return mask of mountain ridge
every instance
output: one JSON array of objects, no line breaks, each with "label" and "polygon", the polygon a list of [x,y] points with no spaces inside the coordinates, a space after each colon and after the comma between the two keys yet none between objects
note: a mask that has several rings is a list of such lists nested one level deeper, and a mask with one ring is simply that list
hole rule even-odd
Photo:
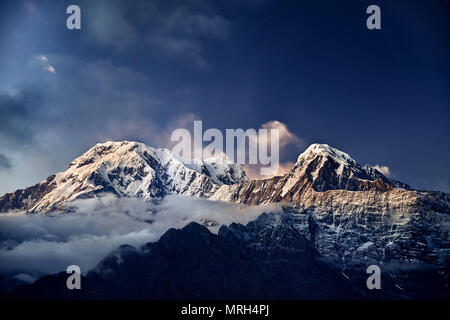
[{"label": "mountain ridge", "polygon": [[[318,285],[321,275],[312,270],[309,279],[298,273],[297,267],[309,272],[301,260],[307,257],[319,270],[327,270],[330,283],[340,284],[334,287],[333,292],[339,295],[342,278],[352,279],[350,286],[356,285],[356,291],[346,291],[350,296],[365,297],[364,288],[367,265],[378,265],[388,272],[389,289],[377,297],[413,297],[426,298],[428,294],[437,294],[440,298],[449,292],[450,239],[450,193],[412,190],[407,184],[391,179],[370,166],[361,166],[347,154],[324,144],[313,144],[300,155],[289,173],[267,179],[249,181],[240,166],[218,160],[198,161],[188,165],[176,158],[168,150],[154,149],[135,142],[109,142],[95,146],[71,163],[68,170],[50,177],[38,185],[0,197],[0,209],[25,210],[47,212],[69,205],[75,199],[100,196],[105,192],[121,197],[140,198],[147,201],[157,201],[170,194],[174,194],[224,202],[238,206],[247,206],[282,203],[283,213],[264,213],[245,226],[235,223],[219,228],[217,236],[197,224],[189,224],[183,232],[172,229],[165,233],[158,242],[149,244],[147,248],[157,248],[153,253],[149,252],[160,264],[144,259],[128,246],[121,247],[121,253],[135,257],[125,265],[114,263],[117,252],[111,254],[98,265],[92,278],[92,292],[88,292],[86,298],[101,298],[122,297],[124,285],[114,288],[114,281],[127,278],[133,283],[128,292],[133,297],[193,297],[197,284],[202,286],[201,296],[210,297],[220,293],[227,297],[287,297],[308,298],[309,291],[291,287],[292,281],[316,291],[317,297],[330,297]],[[177,277],[163,296],[147,291],[141,279],[129,271],[138,268],[145,270],[150,264],[158,274],[168,277],[186,272],[197,275],[192,280]],[[195,266],[208,270],[212,280],[228,279],[239,288],[239,293],[224,284],[219,291],[212,290],[196,271]],[[51,276],[43,278],[24,291],[15,291],[19,295],[25,295],[54,286],[60,280]],[[245,277],[236,279],[223,268],[230,261],[234,262],[229,267],[242,266]],[[291,295],[284,296],[275,283],[282,283],[281,288],[289,288]],[[425,278],[440,288],[437,293],[426,283],[420,282]],[[105,290],[106,296],[98,296],[95,285]],[[181,269],[168,263],[173,255]],[[109,267],[112,273],[112,282],[106,280]],[[254,286],[258,290],[247,294],[248,286]],[[208,220],[203,226],[215,225],[216,221]],[[268,288],[256,280],[267,279]],[[158,282],[153,274],[147,274],[148,278]],[[208,259],[221,264],[211,266]],[[423,287],[414,288],[411,281]],[[238,287],[241,280],[248,285]],[[229,251],[228,245],[238,251]],[[272,270],[268,278],[265,271]],[[270,295],[270,289],[278,293]]]},{"label": "mountain ridge", "polygon": [[203,161],[197,160],[191,164],[187,165],[167,149],[155,149],[138,142],[108,142],[97,144],[82,155],[71,162],[67,170],[51,176],[42,182],[34,186],[3,195],[0,199],[0,211],[19,210],[37,212],[41,211],[45,212],[57,209],[73,200],[92,197],[105,192],[121,197],[141,198],[147,201],[157,200],[170,193],[181,194],[191,196],[202,196],[207,195],[223,184],[247,181],[248,179],[240,166],[220,159],[207,159]]},{"label": "mountain ridge", "polygon": [[312,246],[312,239],[296,228],[296,218],[288,211],[282,214],[265,213],[246,225],[234,223],[220,228],[218,234],[213,234],[205,227],[193,221],[180,229],[168,229],[157,242],[148,243],[139,248],[123,245],[100,261],[94,269],[81,278],[81,290],[66,290],[67,273],[63,272],[43,277],[32,284],[20,286],[5,297],[8,299],[215,299],[431,299],[448,299],[448,268],[425,268],[416,266],[392,269],[382,264],[382,290],[367,290],[366,284],[368,260],[356,265],[349,265],[343,270],[340,261],[324,257]]},{"label": "mountain ridge", "polygon": [[[67,170],[53,175],[34,186],[8,193],[0,197],[0,212],[12,211],[43,212],[59,209],[76,199],[93,197],[106,192],[121,197],[141,198],[147,201],[156,201],[168,194],[178,194],[250,205],[282,201],[300,202],[300,194],[308,194],[311,190],[315,192],[324,192],[332,190],[365,191],[378,191],[383,192],[399,189],[412,191],[411,187],[401,182],[390,179],[374,168],[367,165],[362,167],[347,154],[325,144],[313,144],[300,155],[290,172],[284,175],[266,179],[249,181],[244,171],[239,165],[220,159],[195,160],[189,165],[168,150],[151,148],[141,143],[125,141],[121,142],[108,142],[97,144],[82,155],[71,162]],[[264,195],[257,194],[263,190]]]}]

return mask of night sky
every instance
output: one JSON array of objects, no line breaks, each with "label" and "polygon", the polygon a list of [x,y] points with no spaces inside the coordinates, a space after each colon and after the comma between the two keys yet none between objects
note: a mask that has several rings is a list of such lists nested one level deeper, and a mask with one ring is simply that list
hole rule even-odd
[{"label": "night sky", "polygon": [[[167,147],[171,129],[192,125],[193,120],[203,120],[203,128],[258,128],[270,121],[279,121],[288,128],[289,144],[281,152],[282,163],[292,162],[312,142],[326,143],[348,153],[361,164],[387,166],[392,177],[420,189],[450,191],[450,129],[450,1],[286,1],[252,0],[210,1],[202,0],[180,1],[163,0],[159,1],[3,1],[0,5],[0,194],[37,183],[49,175],[66,169],[70,161],[97,143],[107,140],[137,140],[154,147]],[[81,7],[81,30],[67,30],[66,25],[66,7],[75,3]],[[374,3],[381,8],[381,30],[368,30],[366,8]]]}]

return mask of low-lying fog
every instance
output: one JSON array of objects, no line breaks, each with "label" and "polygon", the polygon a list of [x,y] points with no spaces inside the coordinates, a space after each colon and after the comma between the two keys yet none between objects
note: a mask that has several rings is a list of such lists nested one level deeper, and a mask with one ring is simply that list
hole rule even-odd
[{"label": "low-lying fog", "polygon": [[157,241],[164,232],[173,227],[180,228],[190,222],[205,219],[216,221],[217,225],[210,227],[211,232],[216,232],[222,224],[228,225],[232,222],[247,223],[263,212],[276,212],[281,210],[280,205],[261,206],[242,209],[230,204],[182,196],[167,196],[158,206],[138,199],[117,198],[112,196],[106,196],[101,198],[79,200],[70,204],[73,209],[70,213],[58,214],[35,214],[13,213],[0,215],[0,274],[3,279],[12,278],[21,282],[31,282],[43,275],[62,271],[72,264],[78,265],[84,274],[93,268],[103,257],[124,243],[137,247],[145,243]]}]

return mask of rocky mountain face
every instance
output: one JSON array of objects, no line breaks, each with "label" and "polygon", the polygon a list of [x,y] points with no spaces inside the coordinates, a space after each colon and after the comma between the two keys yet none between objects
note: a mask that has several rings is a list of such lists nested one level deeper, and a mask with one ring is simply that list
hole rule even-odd
[{"label": "rocky mountain face", "polygon": [[[342,270],[341,266],[324,257],[312,246],[313,242],[297,227],[298,219],[287,210],[282,214],[264,214],[246,226],[234,223],[220,228],[218,235],[213,234],[205,227],[193,222],[180,230],[170,229],[156,243],[149,243],[138,249],[125,244],[102,260],[95,269],[82,278],[82,290],[66,290],[67,273],[62,273],[41,278],[33,284],[20,287],[6,297],[10,299],[211,299],[347,299],[448,298],[448,269],[419,268],[393,271],[388,269],[383,272],[383,291],[368,290],[366,286],[366,266],[362,265]],[[309,233],[315,233],[311,224]]]},{"label": "rocky mountain face", "polygon": [[[344,202],[366,201],[366,193],[355,193],[352,191],[364,191],[371,195],[381,194],[389,198],[391,194],[386,191],[396,191],[401,193],[403,198],[413,197],[430,199],[433,203],[435,197],[446,197],[435,193],[420,193],[412,190],[408,185],[388,178],[369,165],[362,167],[347,154],[324,144],[314,144],[301,154],[293,168],[288,174],[269,179],[248,181],[245,173],[240,166],[221,159],[196,160],[189,164],[174,156],[169,150],[152,148],[140,143],[126,142],[107,142],[96,145],[71,163],[67,170],[49,177],[44,181],[34,186],[0,196],[0,212],[14,211],[43,212],[60,209],[74,200],[91,197],[104,193],[109,193],[121,197],[141,198],[148,201],[154,201],[162,198],[168,194],[179,194],[248,205],[257,205],[280,201],[293,202],[301,205],[311,201],[318,206],[330,199],[346,198]],[[382,204],[384,199],[377,198],[375,202]],[[324,207],[331,208],[330,203],[324,203]]]},{"label": "rocky mountain face", "polygon": [[[148,148],[142,144],[130,142],[110,142],[97,145],[72,162],[68,170],[50,177],[38,185],[0,197],[0,211],[20,210],[45,212],[70,205],[70,201],[107,192],[120,197],[135,197],[154,202],[168,194],[178,194],[234,203],[241,206],[258,205],[279,202],[285,206],[283,214],[267,213],[245,226],[236,224],[221,228],[218,235],[211,234],[203,227],[191,225],[181,231],[171,230],[157,243],[149,244],[142,250],[125,247],[105,260],[86,278],[93,285],[83,292],[90,298],[122,297],[120,278],[132,282],[130,297],[213,297],[220,292],[222,297],[238,297],[299,298],[306,297],[304,288],[310,288],[308,297],[330,297],[334,294],[338,296],[377,297],[377,293],[368,293],[365,283],[367,265],[378,264],[383,272],[383,285],[386,289],[378,297],[414,298],[449,297],[450,239],[450,195],[442,192],[417,191],[405,184],[391,179],[369,166],[361,166],[347,154],[327,145],[313,144],[299,156],[291,171],[286,175],[263,180],[249,181],[239,166],[215,159],[186,164],[166,150]],[[37,281],[30,290],[55,283],[59,276]],[[162,280],[167,281],[165,291],[154,292]],[[144,272],[144,279],[132,274],[137,270]],[[94,290],[95,286],[104,288],[107,295]],[[116,256],[127,263],[113,262]],[[214,292],[208,283],[213,283],[218,289]],[[25,295],[32,291],[19,291]]]},{"label": "rocky mountain face", "polygon": [[177,158],[167,149],[155,149],[140,143],[126,142],[108,142],[96,145],[81,156],[74,160],[66,171],[59,173],[32,187],[6,194],[0,198],[0,212],[12,211],[45,212],[62,208],[73,200],[91,197],[104,193],[109,193],[121,197],[141,198],[148,201],[158,200],[170,193],[192,196],[208,197],[219,187],[224,184],[240,183],[248,180],[240,166],[221,159],[209,159],[188,164]]},{"label": "rocky mountain face", "polygon": [[302,236],[295,232],[285,235],[287,240],[277,245],[265,248],[253,244],[273,243],[269,235],[253,235],[252,230],[242,225],[232,224],[230,228],[222,227],[218,235],[212,234],[207,228],[196,223],[191,223],[180,230],[172,229],[166,232],[158,242],[145,245],[140,250],[126,245],[113,252],[82,280],[82,290],[64,290],[66,274],[44,277],[31,286],[20,287],[11,294],[10,298],[33,298],[38,296],[42,298],[125,299],[201,299],[302,298],[312,299],[338,296],[350,298],[357,297],[345,278],[333,270],[326,263],[321,262],[317,253]]},{"label": "rocky mountain face", "polygon": [[354,191],[373,191],[384,192],[396,189],[411,190],[408,185],[388,178],[374,168],[367,165],[362,167],[347,154],[324,144],[313,144],[298,157],[297,161],[289,173],[283,176],[264,180],[255,180],[231,186],[223,186],[212,195],[210,199],[236,202],[246,204],[260,204],[283,201],[301,203],[307,198],[315,197],[318,193],[333,194],[327,191],[339,190]]},{"label": "rocky mountain face", "polygon": [[333,257],[341,261],[343,266],[361,263],[373,264],[397,262],[418,263],[442,267],[450,265],[450,244],[449,237],[450,215],[450,195],[442,192],[427,192],[412,190],[408,185],[389,179],[376,170],[368,166],[361,167],[346,154],[326,145],[312,145],[299,157],[291,172],[284,176],[266,180],[252,181],[230,186],[223,186],[210,198],[218,200],[247,204],[258,204],[274,202],[283,202],[289,205],[297,230],[313,242],[313,246],[324,256]]}]

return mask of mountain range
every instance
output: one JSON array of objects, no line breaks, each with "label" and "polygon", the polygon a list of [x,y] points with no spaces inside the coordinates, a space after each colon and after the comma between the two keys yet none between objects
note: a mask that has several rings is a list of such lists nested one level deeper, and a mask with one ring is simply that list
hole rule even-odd
[{"label": "mountain range", "polygon": [[[85,278],[87,285],[81,292],[59,292],[66,278],[65,273],[47,276],[30,285],[16,289],[11,296],[18,298],[46,297],[85,298],[369,298],[449,298],[450,238],[450,195],[446,193],[415,190],[406,184],[389,178],[369,165],[361,166],[346,153],[324,144],[313,144],[304,151],[287,174],[262,180],[249,180],[241,166],[222,159],[197,160],[189,164],[167,150],[151,148],[141,143],[124,141],[98,144],[73,161],[67,170],[51,176],[37,185],[0,196],[0,212],[56,213],[61,212],[69,213],[72,201],[110,194],[118,197],[137,198],[157,203],[169,195],[174,194],[248,206],[280,203],[283,207],[283,213],[266,212],[245,226],[238,223],[220,227],[217,235],[210,232],[206,227],[194,222],[179,230],[172,229],[166,232],[158,242],[146,244],[143,248],[134,248],[125,244],[98,264]],[[367,265],[380,265],[383,275],[383,290],[369,291],[365,285]]]}]

